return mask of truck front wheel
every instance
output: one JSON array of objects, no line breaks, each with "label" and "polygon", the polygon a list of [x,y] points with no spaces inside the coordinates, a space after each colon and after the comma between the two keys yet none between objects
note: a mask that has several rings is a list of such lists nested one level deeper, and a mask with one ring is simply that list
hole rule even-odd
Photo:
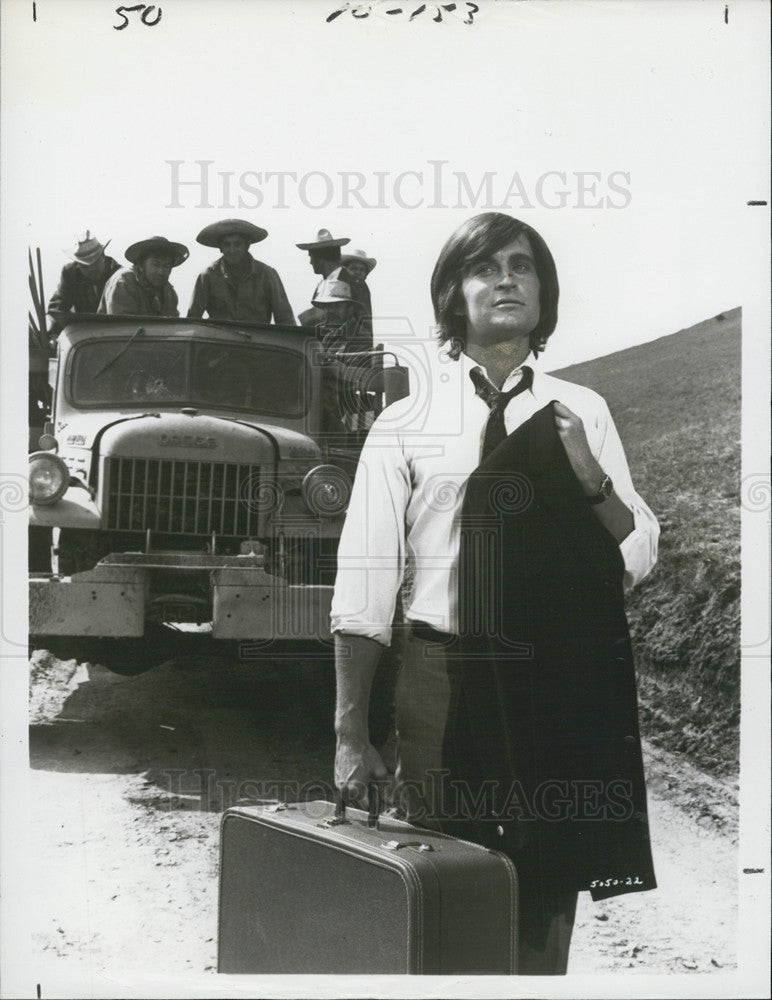
[{"label": "truck front wheel", "polygon": [[165,627],[148,625],[144,636],[109,638],[76,636],[40,636],[33,644],[35,648],[45,648],[60,660],[74,659],[81,663],[86,662],[104,667],[114,673],[125,676],[135,676],[146,672],[174,657],[173,635]]},{"label": "truck front wheel", "polygon": [[60,575],[67,576],[92,569],[104,554],[104,545],[101,541],[100,532],[88,529],[75,529],[61,528],[55,544],[56,567],[55,571]]},{"label": "truck front wheel", "polygon": [[98,645],[89,656],[89,661],[103,666],[114,673],[125,676],[135,676],[146,672],[165,661],[169,656],[159,656],[153,646],[146,637],[126,639],[106,639],[100,640]]}]

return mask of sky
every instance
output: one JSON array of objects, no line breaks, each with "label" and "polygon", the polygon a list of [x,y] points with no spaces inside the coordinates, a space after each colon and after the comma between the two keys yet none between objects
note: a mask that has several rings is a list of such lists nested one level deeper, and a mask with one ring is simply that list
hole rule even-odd
[{"label": "sky", "polygon": [[[0,638],[4,653],[0,730],[16,734],[2,743],[4,775],[25,773],[24,705],[27,694],[24,589],[13,585],[24,562],[26,425],[27,246],[41,248],[47,298],[77,234],[89,227],[123,264],[127,245],[159,233],[190,247],[190,259],[172,274],[184,310],[197,274],[214,256],[195,242],[195,233],[218,218],[245,217],[270,232],[254,254],[279,270],[296,314],[308,306],[316,280],[297,242],[309,242],[322,226],[379,260],[370,278],[377,339],[391,344],[432,338],[429,278],[442,244],[460,223],[483,209],[506,210],[539,229],[555,255],[561,284],[560,319],[543,361],[553,369],[667,335],[737,305],[743,306],[743,477],[768,469],[769,207],[748,202],[769,200],[769,6],[761,0],[528,0],[481,0],[472,25],[447,12],[439,24],[428,10],[414,18],[384,13],[397,5],[414,10],[413,0],[373,3],[370,16],[354,18],[350,9],[327,23],[339,0],[165,0],[156,25],[117,16],[114,0],[1,0],[0,265]],[[767,502],[743,510],[744,621],[767,623],[769,517]],[[7,894],[27,890],[7,863],[7,851],[23,833],[24,781],[3,802],[5,822],[0,852]],[[766,692],[744,690],[743,754],[767,746]],[[744,794],[743,848],[768,823],[765,792]],[[22,969],[24,943],[13,920],[1,928]],[[207,163],[208,191],[171,182],[200,176],[201,162]],[[746,910],[745,932],[759,924],[758,909]],[[702,987],[681,982],[681,996],[696,995]],[[766,748],[752,763],[763,779]]]},{"label": "sky", "polygon": [[441,246],[457,225],[480,210],[501,207],[538,228],[556,257],[562,290],[559,324],[545,360],[555,368],[670,333],[743,302],[749,287],[748,262],[739,249],[758,239],[765,219],[745,201],[765,197],[768,171],[758,76],[737,71],[763,49],[763,3],[734,3],[726,25],[723,4],[708,2],[557,4],[502,2],[484,4],[470,27],[448,13],[439,25],[425,14],[411,22],[375,11],[366,19],[345,14],[326,24],[335,1],[166,0],[157,26],[143,25],[136,14],[121,32],[114,4],[100,0],[38,0],[33,22],[30,2],[5,0],[3,78],[4,234],[13,257],[7,264],[11,293],[27,309],[26,245],[41,247],[48,296],[78,232],[90,227],[122,264],[127,245],[157,232],[189,245],[191,257],[172,277],[185,310],[197,274],[214,256],[194,241],[197,231],[217,218],[246,217],[270,232],[254,254],[279,269],[296,314],[307,307],[316,281],[305,254],[294,247],[325,227],[379,260],[370,278],[378,339],[432,336],[429,276]]}]

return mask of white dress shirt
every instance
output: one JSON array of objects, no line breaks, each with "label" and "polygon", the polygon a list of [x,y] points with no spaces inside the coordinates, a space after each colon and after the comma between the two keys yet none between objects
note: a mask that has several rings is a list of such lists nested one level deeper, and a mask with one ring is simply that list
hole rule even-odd
[{"label": "white dress shirt", "polygon": [[[479,466],[482,438],[490,409],[476,393],[469,372],[478,365],[464,354],[455,362],[442,350],[427,385],[413,385],[409,396],[387,408],[374,423],[362,452],[338,552],[338,568],[331,613],[331,630],[370,637],[387,646],[391,640],[391,627],[397,597],[407,565],[412,581],[404,615],[408,621],[423,621],[442,632],[458,633],[456,569],[460,540],[460,516],[467,477]],[[624,584],[627,589],[645,577],[656,561],[659,526],[652,512],[634,490],[622,445],[605,401],[595,391],[543,374],[532,354],[522,363],[534,369],[533,385],[509,401],[504,414],[508,435],[551,401],[560,400],[582,419],[591,452],[614,485],[616,494],[634,515],[634,529],[619,545],[625,567]],[[502,392],[514,387],[523,375],[519,366],[504,381]]]}]

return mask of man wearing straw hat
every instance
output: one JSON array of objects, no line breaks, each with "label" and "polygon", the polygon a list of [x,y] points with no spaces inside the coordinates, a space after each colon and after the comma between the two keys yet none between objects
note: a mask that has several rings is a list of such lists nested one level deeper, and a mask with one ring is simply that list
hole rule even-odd
[{"label": "man wearing straw hat", "polygon": [[[117,261],[104,253],[111,240],[103,244],[88,230],[78,237],[75,249],[71,251],[62,251],[73,259],[62,268],[58,287],[49,300],[47,313],[57,312],[96,313],[105,286],[108,280],[120,267]],[[54,339],[61,330],[61,325],[53,319],[49,331],[49,338]]]},{"label": "man wearing straw hat", "polygon": [[[312,304],[322,317],[322,321],[318,324],[323,349],[331,355],[341,352],[366,352],[372,349],[371,337],[361,326],[363,311],[362,304],[354,299],[350,285],[346,282],[336,278],[326,278],[319,284]],[[331,358],[323,373],[322,416],[322,427],[327,434],[356,429],[361,414],[367,409],[366,400],[347,390],[341,376],[342,368],[351,366],[370,367],[370,356],[357,359],[350,358],[341,363]]]},{"label": "man wearing straw hat", "polygon": [[300,249],[308,252],[310,264],[315,274],[320,275],[321,280],[314,294],[312,301],[316,301],[325,280],[339,280],[349,285],[353,299],[362,306],[362,317],[360,321],[363,331],[367,331],[368,335],[372,338],[372,309],[370,293],[366,283],[358,278],[344,265],[340,248],[350,242],[350,238],[334,238],[328,229],[320,229],[315,240],[295,245]]},{"label": "man wearing straw hat", "polygon": [[275,269],[251,256],[249,247],[267,238],[267,231],[244,220],[230,219],[216,222],[205,227],[196,238],[199,244],[220,249],[221,256],[202,272],[197,279],[187,317],[200,318],[206,312],[209,318],[295,326],[296,322],[279,274]]},{"label": "man wearing straw hat", "polygon": [[156,236],[133,243],[124,254],[133,266],[121,269],[112,276],[105,287],[98,309],[99,313],[125,315],[179,317],[177,293],[168,280],[172,269],[187,260],[189,252],[185,246],[161,236]]},{"label": "man wearing straw hat", "polygon": [[359,321],[363,315],[363,305],[354,298],[350,284],[337,278],[326,278],[319,284],[313,300],[313,305],[324,317],[321,324],[325,329],[322,341],[325,348],[329,350],[337,349],[352,352],[370,350],[372,346],[369,336],[364,332]]},{"label": "man wearing straw hat", "polygon": [[354,277],[359,280],[365,282],[369,274],[375,267],[377,263],[376,259],[368,256],[364,250],[360,249],[353,249],[349,252],[341,255],[341,262]]}]

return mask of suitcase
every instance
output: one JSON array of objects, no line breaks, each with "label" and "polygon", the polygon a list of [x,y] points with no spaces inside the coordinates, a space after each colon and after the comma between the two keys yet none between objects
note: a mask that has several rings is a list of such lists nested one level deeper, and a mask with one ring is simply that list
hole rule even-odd
[{"label": "suitcase", "polygon": [[224,813],[221,823],[218,971],[222,973],[369,974],[514,974],[517,966],[517,878],[511,859],[498,852],[389,817],[377,819],[362,811],[322,801],[234,806]]}]

